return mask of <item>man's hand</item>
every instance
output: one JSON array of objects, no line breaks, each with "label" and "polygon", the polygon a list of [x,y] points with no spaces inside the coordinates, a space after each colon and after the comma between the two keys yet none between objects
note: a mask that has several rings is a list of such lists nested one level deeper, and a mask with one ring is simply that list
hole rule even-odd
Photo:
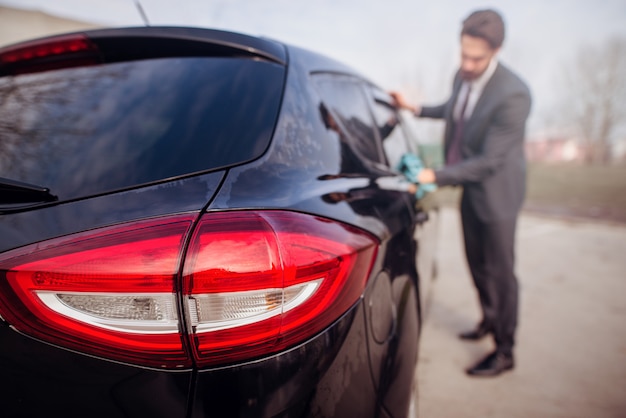
[{"label": "man's hand", "polygon": [[389,92],[394,101],[393,105],[400,109],[406,109],[410,111],[416,115],[421,109],[421,107],[412,105],[408,102],[400,92]]},{"label": "man's hand", "polygon": [[435,172],[431,169],[423,168],[419,173],[417,177],[417,182],[421,184],[426,184],[435,183],[436,181],[436,177]]},{"label": "man's hand", "polygon": [[393,92],[389,92],[390,96],[392,97],[394,106],[398,107],[399,108],[406,108],[407,104],[407,103],[403,95],[399,92],[391,91]]}]

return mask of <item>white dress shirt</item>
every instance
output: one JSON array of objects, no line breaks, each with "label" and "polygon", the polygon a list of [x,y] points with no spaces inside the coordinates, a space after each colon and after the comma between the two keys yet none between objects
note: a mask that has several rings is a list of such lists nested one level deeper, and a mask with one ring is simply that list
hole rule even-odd
[{"label": "white dress shirt", "polygon": [[454,120],[458,120],[461,110],[462,104],[469,90],[470,94],[464,115],[465,120],[469,119],[486,85],[495,72],[498,62],[496,58],[492,58],[487,68],[481,76],[474,80],[470,81],[463,81],[453,112]]}]

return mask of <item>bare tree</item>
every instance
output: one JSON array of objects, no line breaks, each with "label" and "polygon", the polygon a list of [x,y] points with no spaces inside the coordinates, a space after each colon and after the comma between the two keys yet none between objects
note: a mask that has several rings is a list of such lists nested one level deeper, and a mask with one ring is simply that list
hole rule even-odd
[{"label": "bare tree", "polygon": [[563,121],[576,130],[574,134],[580,138],[586,150],[588,162],[606,162],[610,160],[613,140],[626,138],[626,38],[614,38],[599,46],[591,47],[581,47],[573,61],[564,71],[563,83],[565,91],[563,95],[564,103],[560,110],[563,114]]}]

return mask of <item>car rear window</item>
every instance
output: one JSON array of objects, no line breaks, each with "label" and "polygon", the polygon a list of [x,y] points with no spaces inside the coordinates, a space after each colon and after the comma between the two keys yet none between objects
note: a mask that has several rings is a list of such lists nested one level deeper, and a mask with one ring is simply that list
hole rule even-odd
[{"label": "car rear window", "polygon": [[0,78],[0,177],[46,187],[62,200],[87,196],[242,163],[259,157],[268,146],[278,114],[284,77],[284,67],[270,62],[243,58],[199,57],[154,59],[67,69]]}]

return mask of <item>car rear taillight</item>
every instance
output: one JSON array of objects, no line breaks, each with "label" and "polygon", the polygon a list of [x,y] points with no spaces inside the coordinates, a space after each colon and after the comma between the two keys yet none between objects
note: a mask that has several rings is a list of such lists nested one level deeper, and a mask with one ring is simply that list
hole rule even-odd
[{"label": "car rear taillight", "polygon": [[97,64],[101,62],[100,53],[96,45],[89,40],[86,36],[78,34],[57,36],[34,41],[25,42],[0,49],[0,74],[21,74],[55,69]]},{"label": "car rear taillight", "polygon": [[50,343],[100,356],[143,365],[170,368],[188,366],[192,363],[184,349],[180,332],[176,292],[176,284],[185,238],[195,218],[191,214],[112,227],[36,244],[0,255],[0,315],[19,331]]},{"label": "car rear taillight", "polygon": [[196,230],[188,253],[183,276],[183,290],[191,326],[194,354],[199,365],[229,363],[276,352],[311,337],[332,323],[350,308],[362,294],[376,253],[376,241],[369,235],[359,230],[334,221],[293,212],[267,211],[263,212],[236,212],[211,214],[204,217]]},{"label": "car rear taillight", "polygon": [[0,255],[0,315],[19,331],[50,343],[90,354],[143,366],[171,368],[228,364],[275,353],[311,338],[344,314],[362,295],[376,252],[376,239],[358,229],[333,221],[300,213],[277,211],[243,211],[205,214],[191,232],[196,215],[181,215],[120,225],[35,244]]}]

